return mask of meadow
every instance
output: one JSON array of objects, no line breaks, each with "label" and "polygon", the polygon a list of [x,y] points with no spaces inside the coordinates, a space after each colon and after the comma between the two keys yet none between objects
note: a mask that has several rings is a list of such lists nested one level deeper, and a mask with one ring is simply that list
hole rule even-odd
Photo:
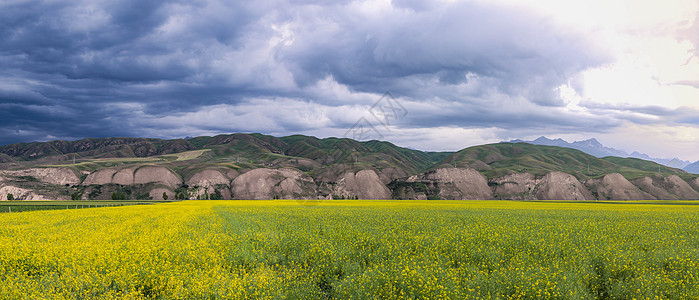
[{"label": "meadow", "polygon": [[699,299],[699,207],[690,202],[578,203],[554,202],[474,201],[330,201],[300,203],[292,201],[189,201],[147,205],[68,210],[53,210],[0,214],[0,298],[5,299],[440,299]]}]

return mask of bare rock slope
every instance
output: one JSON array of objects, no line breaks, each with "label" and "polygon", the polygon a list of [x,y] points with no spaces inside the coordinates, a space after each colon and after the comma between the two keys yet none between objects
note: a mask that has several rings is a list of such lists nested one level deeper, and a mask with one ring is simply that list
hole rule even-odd
[{"label": "bare rock slope", "polygon": [[127,169],[122,169],[118,171],[113,175],[112,179],[112,183],[123,185],[130,185],[134,184],[134,172],[135,168],[125,168]]},{"label": "bare rock slope", "polygon": [[234,199],[271,199],[275,198],[288,199],[316,199],[316,194],[315,183],[309,175],[294,169],[273,169],[257,168],[240,175],[233,180],[231,189]]},{"label": "bare rock slope", "polygon": [[26,169],[13,171],[4,171],[4,174],[12,176],[29,176],[33,177],[42,182],[51,184],[60,185],[68,184],[71,185],[80,184],[80,179],[76,176],[74,172],[69,169],[65,168],[30,168]]},{"label": "bare rock slope", "polygon": [[653,200],[657,198],[639,189],[619,173],[606,174],[602,179],[590,179],[587,183],[591,190],[597,194],[598,200]]},{"label": "bare rock slope", "polygon": [[89,174],[83,182],[82,185],[102,185],[111,183],[115,184],[124,185],[145,184],[150,183],[161,184],[173,189],[182,184],[182,180],[179,175],[176,174],[167,168],[159,166],[144,166],[139,168],[127,168],[119,170],[112,168],[104,169],[95,171]]},{"label": "bare rock slope", "polygon": [[[207,195],[219,193],[223,199],[230,199],[231,197],[230,190],[231,178],[225,175],[221,170],[211,169],[207,169],[198,172],[191,176],[185,183],[188,186],[193,189],[192,193],[194,198],[201,199],[207,199]],[[233,179],[238,176],[239,173],[233,170],[224,173],[231,175]]]},{"label": "bare rock slope", "polygon": [[677,196],[678,199],[699,200],[699,193],[695,190],[685,181],[676,175],[671,175],[663,179],[663,184],[670,193]]},{"label": "bare rock slope", "polygon": [[482,174],[475,170],[470,168],[440,168],[422,174],[410,177],[407,182],[421,182],[428,185],[429,187],[438,189],[438,196],[442,199],[465,200],[492,199],[493,195],[492,191],[488,185],[487,179]]},{"label": "bare rock slope", "polygon": [[189,178],[185,183],[190,186],[203,186],[207,187],[212,186],[223,184],[224,185],[229,185],[231,180],[227,177],[219,170],[208,169],[196,173]]},{"label": "bare rock slope", "polygon": [[11,193],[15,200],[45,200],[45,197],[38,194],[31,190],[18,187],[10,185],[0,185],[0,200],[8,200],[7,197]]},{"label": "bare rock slope", "polygon": [[491,181],[494,187],[494,196],[500,199],[523,200],[531,200],[535,199],[534,191],[539,182],[532,173],[515,173],[492,179]]},{"label": "bare rock slope", "polygon": [[182,184],[182,180],[179,175],[176,174],[167,168],[158,166],[145,166],[137,169],[134,173],[134,184],[139,184],[154,183],[161,184],[167,186],[171,188],[175,188]]},{"label": "bare rock slope", "polygon": [[[81,185],[101,185],[108,184],[113,182],[113,177],[118,170],[113,168],[109,168],[107,169],[103,169],[95,171],[89,174],[85,179]],[[132,183],[133,179],[131,178],[130,182]]]},{"label": "bare rock slope", "polygon": [[690,186],[694,188],[697,191],[699,191],[699,177],[697,178],[695,178],[689,181]]},{"label": "bare rock slope", "polygon": [[655,198],[663,200],[695,200],[699,199],[699,193],[695,190],[686,182],[676,175],[671,175],[667,177],[644,177],[633,180],[632,182],[642,190],[654,196]]},{"label": "bare rock slope", "polygon": [[381,180],[384,184],[387,184],[396,179],[405,178],[410,176],[411,175],[407,171],[396,168],[391,167],[389,168],[385,168],[379,171],[377,174]]},{"label": "bare rock slope", "polygon": [[542,200],[595,200],[595,199],[585,186],[579,182],[577,178],[570,174],[559,172],[550,172],[542,178],[540,183],[537,188],[536,194],[536,198]]},{"label": "bare rock slope", "polygon": [[334,191],[335,195],[341,195],[347,198],[354,198],[355,196],[361,199],[391,199],[391,192],[383,182],[374,170],[362,170],[355,173],[353,172],[346,172],[338,179]]}]

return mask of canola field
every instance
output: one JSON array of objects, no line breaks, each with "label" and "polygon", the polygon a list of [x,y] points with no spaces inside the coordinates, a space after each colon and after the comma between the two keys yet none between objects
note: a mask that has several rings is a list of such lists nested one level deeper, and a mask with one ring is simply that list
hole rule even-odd
[{"label": "canola field", "polygon": [[533,299],[699,299],[699,206],[688,203],[668,202],[667,206],[645,202],[630,204],[485,201],[327,201],[302,205],[294,201],[190,201],[152,205],[0,214],[0,299]]}]

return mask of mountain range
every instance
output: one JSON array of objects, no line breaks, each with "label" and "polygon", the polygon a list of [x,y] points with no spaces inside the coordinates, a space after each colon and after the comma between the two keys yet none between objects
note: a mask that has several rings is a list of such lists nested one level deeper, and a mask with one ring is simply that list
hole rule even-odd
[{"label": "mountain range", "polygon": [[[147,138],[109,138],[12,144],[0,147],[0,200],[11,198],[26,200],[37,199],[255,199],[436,199],[595,200],[684,199],[699,199],[699,175],[690,174],[680,169],[637,158],[610,156],[598,157],[573,148],[517,142],[474,146],[455,152],[426,152],[400,147],[385,141],[359,141],[343,138],[320,138],[300,135],[276,137],[265,134],[232,134],[167,140]],[[592,141],[584,141],[577,144],[599,146]]]},{"label": "mountain range", "polygon": [[684,167],[683,170],[684,170],[689,173],[695,174],[699,174],[699,161],[698,161]]},{"label": "mountain range", "polygon": [[684,171],[694,173],[699,173],[699,161],[694,163],[676,158],[671,159],[650,157],[649,155],[635,151],[631,153],[605,146],[594,138],[582,141],[568,142],[562,139],[549,139],[543,136],[542,136],[534,140],[530,141],[519,140],[521,139],[509,141],[511,143],[523,142],[538,145],[544,145],[564,147],[577,149],[594,156],[599,157],[613,156],[622,157],[632,157],[655,162],[670,167],[683,169],[693,165]]}]

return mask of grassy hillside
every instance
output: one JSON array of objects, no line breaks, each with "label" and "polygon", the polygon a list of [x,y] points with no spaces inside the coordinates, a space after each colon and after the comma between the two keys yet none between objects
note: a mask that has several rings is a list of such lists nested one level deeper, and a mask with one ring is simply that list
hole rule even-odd
[{"label": "grassy hillside", "polygon": [[170,140],[135,138],[120,138],[86,139],[72,142],[62,141],[16,144],[0,147],[0,168],[18,168],[30,166],[59,166],[72,168],[77,173],[104,168],[146,165],[163,165],[177,172],[185,179],[200,170],[209,168],[244,170],[263,167],[276,168],[291,167],[307,172],[313,176],[320,174],[337,174],[364,169],[389,170],[393,178],[420,173],[430,169],[450,167],[470,167],[480,171],[489,178],[501,176],[510,172],[526,172],[543,175],[551,171],[557,171],[569,173],[581,179],[596,178],[611,173],[620,173],[629,179],[660,174],[665,175],[676,174],[686,179],[696,177],[683,171],[640,159],[612,157],[598,158],[575,149],[522,143],[501,143],[470,147],[457,152],[426,152],[400,147],[385,141],[360,141],[344,138],[319,138],[301,135],[277,137],[267,135],[238,133],[233,134]]},{"label": "grassy hillside", "polygon": [[435,154],[403,148],[387,142],[373,141],[362,142],[349,139],[337,138],[331,138],[319,139],[315,137],[295,135],[280,138],[258,134],[235,134],[212,137],[203,137],[192,139],[191,143],[203,149],[213,149],[213,161],[232,161],[245,164],[278,167],[286,166],[303,168],[304,163],[320,167],[341,164],[353,164],[380,169],[390,167],[399,168],[411,173],[419,172],[428,168],[441,158],[444,154]]},{"label": "grassy hillside", "polygon": [[339,172],[344,170],[373,168],[379,170],[386,168],[394,168],[405,174],[414,174],[424,171],[452,153],[447,152],[435,153],[424,152],[400,147],[388,142],[376,141],[359,141],[343,138],[328,138],[320,139],[312,136],[294,135],[280,138],[268,135],[239,133],[211,137],[205,136],[188,139],[167,140],[134,138],[121,138],[87,139],[76,141],[57,141],[41,143],[29,143],[8,145],[0,147],[1,162],[5,162],[4,168],[18,168],[32,166],[58,166],[71,168],[77,173],[105,168],[145,165],[164,165],[175,171],[185,178],[199,170],[210,168],[218,168],[242,170],[263,167],[291,167],[310,172],[318,172],[329,168]]},{"label": "grassy hillside", "polygon": [[[629,173],[628,177],[635,178],[645,176],[650,173],[667,175],[674,174],[683,177],[696,177],[689,174],[682,170],[665,166],[657,163],[636,158],[607,157],[602,158],[623,168],[628,168],[627,173]],[[636,170],[636,174],[634,174],[634,170]]]},{"label": "grassy hillside", "polygon": [[31,161],[36,160],[53,161],[61,159],[67,160],[75,157],[79,158],[84,157],[146,157],[155,155],[176,153],[196,149],[196,147],[187,141],[182,139],[166,140],[146,138],[126,138],[115,137],[111,138],[91,138],[74,141],[56,141],[44,142],[22,143],[0,146],[0,153],[7,155],[16,160]]},{"label": "grassy hillside", "polygon": [[467,148],[452,154],[431,168],[444,167],[471,167],[480,171],[488,177],[496,177],[504,175],[511,171],[518,172],[530,172],[538,175],[542,175],[551,171],[558,171],[568,173],[582,179],[599,177],[611,173],[620,173],[629,179],[658,174],[658,165],[663,175],[675,174],[684,176],[688,173],[681,170],[663,166],[653,162],[638,159],[611,157],[598,158],[575,149],[552,146],[535,145],[524,143],[498,143]]}]

